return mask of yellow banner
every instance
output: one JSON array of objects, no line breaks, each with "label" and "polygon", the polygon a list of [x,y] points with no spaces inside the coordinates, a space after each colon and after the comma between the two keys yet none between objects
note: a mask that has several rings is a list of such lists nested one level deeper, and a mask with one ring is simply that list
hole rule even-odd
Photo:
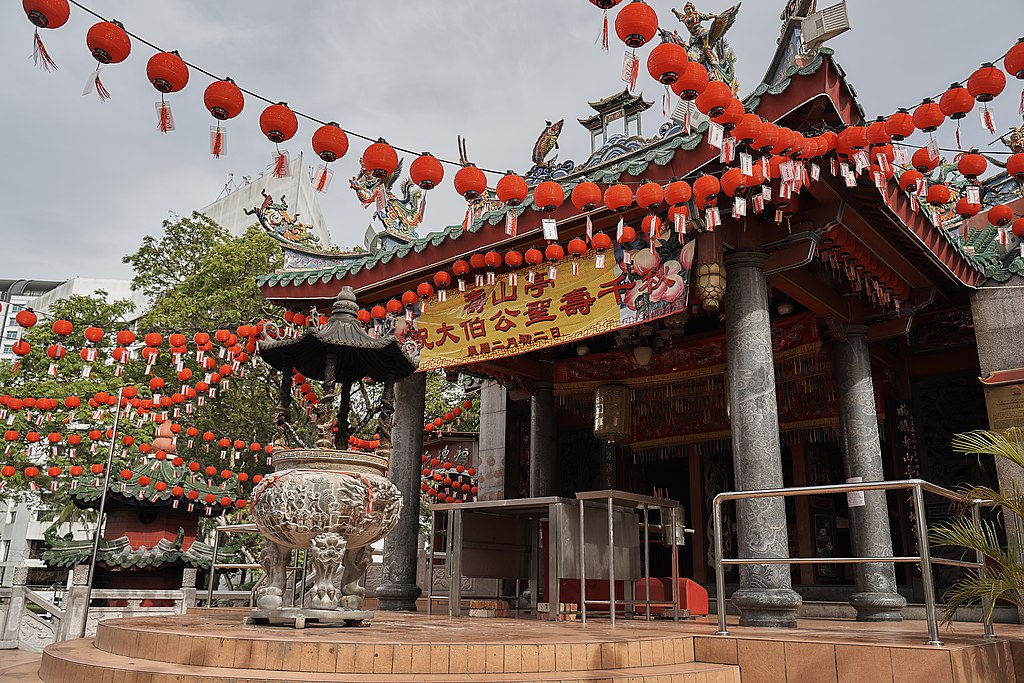
[{"label": "yellow banner", "polygon": [[693,242],[679,249],[678,242],[675,250],[642,248],[625,255],[620,249],[604,254],[604,268],[597,267],[597,255],[592,250],[579,259],[567,258],[553,265],[544,264],[495,275],[493,284],[476,285],[472,280],[466,282],[466,291],[449,290],[446,301],[431,300],[414,322],[414,334],[420,345],[420,370],[429,370],[512,356],[583,339],[680,311],[686,307]]}]

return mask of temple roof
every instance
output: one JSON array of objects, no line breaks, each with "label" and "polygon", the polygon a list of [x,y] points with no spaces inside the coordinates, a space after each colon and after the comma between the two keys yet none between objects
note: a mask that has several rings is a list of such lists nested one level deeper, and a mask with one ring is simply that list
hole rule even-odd
[{"label": "temple roof", "polygon": [[[204,477],[202,473],[193,473],[185,467],[175,468],[170,460],[154,461],[152,466],[132,473],[132,478],[125,480],[112,473],[108,489],[108,500],[112,498],[127,504],[139,506],[158,505],[173,505],[177,499],[173,494],[174,486],[181,486],[185,492],[180,501],[181,505],[194,504],[198,514],[204,514],[208,507],[212,514],[221,514],[234,508],[222,506],[220,501],[222,497],[229,497],[234,502],[239,492],[238,479],[234,476],[224,482],[218,473],[216,479]],[[77,506],[85,508],[98,507],[102,491],[102,475],[97,477],[87,471],[81,475],[72,479],[71,497]],[[213,503],[207,504],[204,499],[208,493],[217,497]],[[199,498],[191,501],[187,496],[188,492],[195,490]],[[144,476],[149,478],[149,483],[144,486],[139,481]],[[167,485],[161,492],[156,487],[159,481]]]},{"label": "temple roof", "polygon": [[[174,541],[160,539],[153,548],[140,547],[133,550],[127,535],[110,541],[101,539],[96,562],[109,569],[154,569],[179,564],[190,567],[208,569],[212,560],[212,546],[195,540],[187,550],[182,550],[182,534]],[[47,542],[51,547],[42,553],[41,559],[52,567],[70,567],[88,562],[91,556],[93,540],[69,540],[51,537],[46,537]],[[230,561],[228,554],[223,552],[218,554],[221,561]]]},{"label": "temple roof", "polygon": [[624,89],[620,92],[594,102],[588,102],[589,106],[594,109],[597,113],[585,119],[578,119],[579,123],[589,130],[594,131],[602,128],[609,113],[621,111],[627,116],[641,113],[651,107],[654,103],[643,100],[642,93],[635,95],[631,94],[628,89]]}]

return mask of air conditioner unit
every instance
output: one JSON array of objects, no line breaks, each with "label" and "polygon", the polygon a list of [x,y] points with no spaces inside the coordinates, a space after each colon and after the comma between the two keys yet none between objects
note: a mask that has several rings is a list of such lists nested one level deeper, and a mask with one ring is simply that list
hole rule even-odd
[{"label": "air conditioner unit", "polygon": [[844,1],[814,13],[802,19],[801,26],[801,37],[805,46],[819,45],[851,29],[848,16],[846,2]]}]

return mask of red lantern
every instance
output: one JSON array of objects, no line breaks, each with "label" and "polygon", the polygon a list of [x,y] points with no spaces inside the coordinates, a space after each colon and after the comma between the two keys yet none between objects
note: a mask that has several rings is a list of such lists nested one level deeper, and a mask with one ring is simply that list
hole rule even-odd
[{"label": "red lantern", "polygon": [[615,29],[618,36],[627,46],[635,49],[641,47],[656,35],[658,27],[658,19],[655,10],[641,0],[635,0],[619,10],[615,20]]},{"label": "red lantern", "polygon": [[39,473],[39,468],[32,466],[28,466],[24,471],[25,476],[29,478],[35,478]]},{"label": "red lantern", "polygon": [[415,159],[410,166],[410,177],[415,184],[425,190],[430,190],[437,186],[442,181],[444,174],[444,170],[440,161],[428,152],[424,152]]},{"label": "red lantern", "polygon": [[229,77],[223,80],[215,81],[208,86],[204,92],[204,104],[214,118],[220,121],[226,120],[236,117],[242,110],[244,106],[244,100],[243,93]]},{"label": "red lantern", "polygon": [[34,326],[38,321],[38,317],[31,308],[26,308],[16,314],[15,319],[18,325],[24,328],[28,329]]},{"label": "red lantern", "polygon": [[523,262],[523,255],[513,248],[504,254],[504,261],[507,266],[514,269],[520,267]]},{"label": "red lantern", "polygon": [[950,200],[951,193],[949,187],[943,184],[937,184],[929,186],[926,199],[929,204],[936,207],[948,204]]},{"label": "red lantern", "polygon": [[386,178],[396,170],[398,165],[398,158],[397,153],[383,138],[379,138],[377,142],[370,145],[364,151],[361,160],[363,168],[374,177],[380,179]]},{"label": "red lantern", "polygon": [[163,342],[163,336],[158,333],[149,333],[144,336],[144,341],[147,347],[159,347]]},{"label": "red lantern", "polygon": [[703,175],[695,181],[693,188],[693,192],[699,204],[707,205],[708,204],[714,205],[721,187],[717,178],[712,175]]},{"label": "red lantern", "polygon": [[558,208],[564,200],[564,190],[558,182],[552,181],[544,181],[537,185],[534,190],[534,203],[540,211],[549,212]]},{"label": "red lantern", "polygon": [[746,113],[744,106],[740,100],[733,96],[727,105],[723,114],[716,119],[727,131],[733,131],[742,120]]},{"label": "red lantern", "polygon": [[470,410],[473,406],[472,400],[466,399],[461,403],[462,407],[466,410]]},{"label": "red lantern", "polygon": [[93,25],[87,33],[86,42],[94,58],[102,64],[120,63],[129,56],[131,49],[130,38],[120,23],[115,21],[105,21]]},{"label": "red lantern", "polygon": [[426,282],[424,282],[419,284],[416,291],[418,296],[422,299],[427,299],[434,295],[434,290],[433,286]]},{"label": "red lantern", "polygon": [[955,212],[960,216],[964,218],[970,218],[976,215],[980,212],[981,208],[980,204],[974,204],[969,202],[967,197],[960,197],[955,206]]},{"label": "red lantern", "polygon": [[452,269],[454,274],[458,277],[464,276],[470,272],[470,265],[467,261],[462,259],[457,259],[453,264]]},{"label": "red lantern", "polygon": [[1008,74],[1018,79],[1024,79],[1024,38],[1021,38],[1007,53],[1004,58],[1004,68]]},{"label": "red lantern", "polygon": [[604,201],[605,205],[609,210],[616,211],[623,211],[629,207],[633,201],[633,193],[629,186],[622,184],[617,184],[608,187],[605,191],[604,196]]},{"label": "red lantern", "polygon": [[535,265],[540,264],[543,260],[543,253],[539,250],[533,247],[532,247],[526,251],[524,257],[526,261],[529,265]]},{"label": "red lantern", "polygon": [[868,125],[867,130],[867,141],[872,146],[887,144],[891,143],[891,135],[886,131],[885,126],[886,122],[885,118],[880,116],[875,121]]},{"label": "red lantern", "polygon": [[984,173],[987,167],[987,160],[973,148],[970,152],[962,155],[957,163],[958,171],[965,177],[972,180]]},{"label": "red lantern", "polygon": [[380,320],[386,317],[387,311],[382,305],[376,305],[371,308],[370,314],[373,319]]},{"label": "red lantern", "polygon": [[1012,209],[1008,206],[1004,204],[1000,204],[993,207],[989,210],[987,216],[990,223],[997,227],[1006,227],[1014,218],[1014,214]]},{"label": "red lantern", "polygon": [[476,253],[470,256],[470,263],[471,267],[475,270],[480,270],[484,268],[486,264],[486,260],[483,254]]},{"label": "red lantern", "polygon": [[587,244],[581,239],[575,238],[568,243],[568,252],[574,257],[579,257],[585,254],[587,250]]},{"label": "red lantern", "polygon": [[625,226],[624,225],[618,238],[618,242],[624,245],[629,244],[636,240],[637,236],[636,230],[629,226]]},{"label": "red lantern", "polygon": [[386,304],[387,311],[393,314],[397,314],[401,312],[403,307],[402,302],[395,298],[389,300]]},{"label": "red lantern", "polygon": [[973,109],[975,102],[973,97],[968,90],[957,83],[953,83],[947,91],[941,96],[939,104],[941,110],[944,115],[954,120],[962,119]]},{"label": "red lantern", "polygon": [[906,110],[901,108],[898,112],[888,117],[885,124],[885,131],[896,141],[900,141],[911,135],[915,131],[914,119]]},{"label": "red lantern", "polygon": [[445,289],[450,285],[451,279],[450,275],[446,271],[441,271],[436,273],[433,279],[436,287],[440,289]]},{"label": "red lantern", "polygon": [[298,120],[293,111],[283,102],[279,102],[264,109],[260,116],[260,128],[269,140],[275,143],[282,143],[292,138],[298,128]]},{"label": "red lantern", "polygon": [[69,320],[59,319],[53,322],[52,329],[55,335],[62,336],[69,336],[73,331],[73,325]]},{"label": "red lantern", "polygon": [[944,121],[945,117],[939,104],[930,99],[925,99],[916,108],[913,115],[913,121],[916,128],[925,132],[932,132],[938,129]]},{"label": "red lantern", "polygon": [[148,60],[146,70],[148,79],[158,91],[165,94],[179,91],[184,88],[190,78],[187,65],[177,52],[158,52]]},{"label": "red lantern", "polygon": [[681,74],[685,72],[689,64],[688,54],[685,48],[674,42],[664,42],[652,49],[648,56],[647,63],[648,70],[652,77],[665,85],[670,85],[676,82]]},{"label": "red lantern", "polygon": [[733,98],[733,94],[730,86],[720,81],[712,81],[696,99],[695,103],[698,110],[712,118],[716,118],[721,116]]},{"label": "red lantern", "polygon": [[564,249],[556,243],[552,243],[547,246],[544,253],[547,260],[553,262],[561,260],[565,254]]},{"label": "red lantern", "polygon": [[404,306],[409,307],[414,306],[417,301],[417,297],[416,293],[410,290],[403,293],[401,300]]},{"label": "red lantern", "polygon": [[1020,238],[1024,235],[1024,218],[1018,218],[1014,223],[1012,227],[1012,231],[1014,235]]},{"label": "red lantern", "polygon": [[672,205],[679,205],[686,204],[692,196],[692,189],[689,183],[685,181],[677,179],[673,179],[665,189],[665,198],[668,203]]},{"label": "red lantern", "polygon": [[454,185],[457,192],[469,201],[477,200],[486,190],[486,177],[484,173],[473,164],[467,162],[456,174],[454,180]]},{"label": "red lantern", "polygon": [[924,174],[928,174],[937,167],[939,161],[937,157],[933,157],[927,148],[920,148],[912,155],[911,164],[915,169]]},{"label": "red lantern", "polygon": [[990,63],[985,63],[968,78],[967,88],[970,94],[979,102],[986,103],[991,101],[1002,92],[1006,84],[1006,77],[1003,71]]},{"label": "red lantern", "polygon": [[612,248],[612,242],[610,237],[604,233],[601,232],[594,235],[592,239],[592,245],[596,252],[601,253]]},{"label": "red lantern", "polygon": [[703,65],[698,62],[690,62],[685,71],[671,87],[674,93],[684,100],[691,101],[696,99],[708,86],[710,81],[707,70]]},{"label": "red lantern", "polygon": [[596,208],[602,198],[601,189],[594,183],[587,180],[576,185],[573,189],[570,197],[573,204],[579,211],[590,211]]},{"label": "red lantern", "polygon": [[330,122],[316,129],[312,137],[312,147],[319,157],[325,162],[330,163],[344,156],[349,148],[349,141],[347,135],[336,122]]},{"label": "red lantern", "polygon": [[23,0],[23,7],[30,22],[37,27],[53,29],[59,28],[65,24],[69,18],[70,10],[67,0]]},{"label": "red lantern", "polygon": [[529,192],[527,184],[523,177],[510,170],[498,181],[496,188],[496,192],[498,199],[506,205],[512,207],[519,206],[527,197]]},{"label": "red lantern", "polygon": [[740,168],[731,168],[723,174],[721,181],[721,188],[727,196],[734,197],[739,192],[745,189],[745,177]]},{"label": "red lantern", "polygon": [[639,206],[649,211],[653,210],[664,201],[664,192],[659,184],[652,182],[646,182],[639,187],[636,192],[636,201]]},{"label": "red lantern", "polygon": [[751,113],[745,113],[734,129],[734,135],[741,144],[751,144],[760,132],[762,124],[761,118],[755,114]]},{"label": "red lantern", "polygon": [[1007,174],[1016,179],[1016,180],[1024,182],[1024,153],[1017,153],[1009,157],[1007,161],[1006,168]]},{"label": "red lantern", "polygon": [[902,189],[908,193],[912,193],[916,192],[917,184],[923,179],[923,175],[919,172],[915,170],[908,170],[902,174],[899,180],[899,184]]}]

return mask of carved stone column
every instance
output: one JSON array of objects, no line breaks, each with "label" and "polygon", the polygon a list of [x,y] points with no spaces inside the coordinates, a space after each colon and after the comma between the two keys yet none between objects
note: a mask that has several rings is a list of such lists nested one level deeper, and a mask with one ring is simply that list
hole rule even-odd
[{"label": "carved stone column", "polygon": [[[780,489],[783,485],[776,390],[767,294],[769,288],[762,268],[767,255],[761,252],[733,251],[724,256],[729,283],[725,296],[727,351],[727,380],[731,418],[732,444],[736,487],[740,490]],[[803,600],[792,590],[789,565],[776,565],[745,565],[740,567],[740,588],[732,595],[732,602],[741,612],[741,626],[796,627],[795,613]],[[789,558],[785,506],[782,497],[737,501],[738,557]]]},{"label": "carved stone column", "polygon": [[537,382],[531,401],[530,474],[530,497],[555,496],[558,489],[557,482],[558,467],[557,456],[557,426],[552,382]]},{"label": "carved stone column", "polygon": [[394,426],[390,433],[381,432],[382,444],[390,435],[391,451],[388,477],[401,492],[404,503],[397,527],[385,538],[381,584],[376,592],[380,602],[380,609],[390,611],[416,611],[416,600],[423,592],[416,582],[419,542],[420,478],[426,383],[426,373],[418,372],[394,384]]},{"label": "carved stone column", "polygon": [[[844,468],[847,479],[859,477],[865,482],[880,481],[884,479],[877,415],[865,326],[852,325],[847,328],[845,340],[834,341],[832,345],[833,372],[840,423]],[[857,593],[850,597],[849,603],[857,609],[857,619],[861,621],[903,621],[901,612],[907,601],[897,592],[894,564],[855,564]],[[854,556],[892,557],[892,542],[885,491],[863,492],[863,505],[851,505],[849,509]]]}]

